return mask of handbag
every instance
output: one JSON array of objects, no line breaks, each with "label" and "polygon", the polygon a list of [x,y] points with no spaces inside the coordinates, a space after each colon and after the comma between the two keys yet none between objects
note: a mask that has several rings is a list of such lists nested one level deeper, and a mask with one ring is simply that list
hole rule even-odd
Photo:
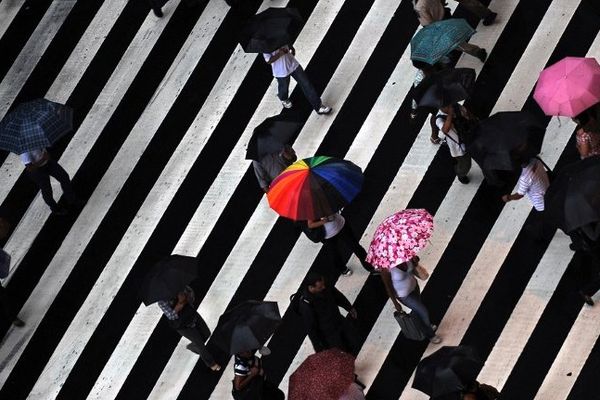
[{"label": "handbag", "polygon": [[401,328],[402,334],[408,339],[420,341],[426,339],[426,337],[423,331],[422,324],[418,318],[414,316],[403,311],[395,311],[394,316]]},{"label": "handbag", "polygon": [[425,267],[424,268],[421,264],[417,264],[412,271],[413,275],[417,278],[421,280],[425,280],[429,278],[430,274],[428,272]]}]

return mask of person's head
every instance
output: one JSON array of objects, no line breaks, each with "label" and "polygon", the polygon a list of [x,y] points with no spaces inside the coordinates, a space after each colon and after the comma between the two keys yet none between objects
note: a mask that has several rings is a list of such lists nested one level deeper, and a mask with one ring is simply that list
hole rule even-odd
[{"label": "person's head", "polygon": [[304,281],[304,286],[310,293],[315,294],[321,293],[326,287],[325,281],[323,275],[319,273],[310,271]]},{"label": "person's head", "polygon": [[280,155],[284,158],[291,161],[295,161],[297,158],[295,151],[290,145],[284,145],[283,149],[282,149]]}]

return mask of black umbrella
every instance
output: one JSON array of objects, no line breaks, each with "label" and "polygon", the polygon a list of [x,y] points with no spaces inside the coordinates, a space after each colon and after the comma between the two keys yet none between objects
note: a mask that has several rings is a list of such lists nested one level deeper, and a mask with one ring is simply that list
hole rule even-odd
[{"label": "black umbrella", "polygon": [[471,68],[458,68],[454,69],[448,69],[437,72],[427,77],[414,89],[413,96],[419,107],[430,107],[438,109],[457,102],[467,99],[470,95],[474,87],[476,76],[475,70]]},{"label": "black umbrella", "polygon": [[522,163],[539,154],[545,132],[545,127],[532,113],[520,111],[513,112],[500,112],[481,121],[478,126],[473,132],[473,139],[470,143],[466,143],[468,153],[483,169],[492,170],[503,170],[507,171],[519,169]]},{"label": "black umbrella", "polygon": [[480,370],[483,366],[483,362],[479,360],[472,348],[468,346],[444,346],[429,356],[420,361],[417,367],[412,387],[432,397],[435,397],[463,390],[475,380]]},{"label": "black umbrella", "polygon": [[255,128],[247,146],[246,159],[259,160],[267,154],[276,153],[282,150],[283,146],[290,143],[300,130],[302,124],[294,114],[290,113],[286,113],[270,117],[266,119],[259,125]]},{"label": "black umbrella", "polygon": [[301,30],[303,25],[303,21],[297,10],[293,8],[269,8],[264,11],[250,18],[241,33],[240,39],[240,43],[245,52],[250,53],[270,53],[285,45],[291,44]]},{"label": "black umbrella", "polygon": [[600,221],[600,156],[594,156],[575,162],[562,169],[550,185],[545,194],[545,204],[546,214],[553,224],[567,233],[588,224]]},{"label": "black umbrella", "polygon": [[177,294],[185,289],[185,286],[198,276],[198,263],[196,258],[179,255],[170,255],[154,265],[143,281],[141,289],[142,298],[145,305],[149,305],[155,302],[174,298]]},{"label": "black umbrella", "polygon": [[281,320],[281,317],[276,302],[266,302],[249,300],[224,313],[219,320],[212,337],[218,347],[232,355],[241,352],[260,348],[274,332]]}]

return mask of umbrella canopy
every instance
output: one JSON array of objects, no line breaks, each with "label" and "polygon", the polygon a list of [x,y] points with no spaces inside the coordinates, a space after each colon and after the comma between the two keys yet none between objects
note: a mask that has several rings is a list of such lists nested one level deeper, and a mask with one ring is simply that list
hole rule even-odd
[{"label": "umbrella canopy", "polygon": [[473,133],[473,140],[466,144],[467,150],[471,156],[483,169],[492,170],[518,170],[522,163],[540,153],[545,131],[545,127],[532,113],[519,111],[513,112],[500,112],[481,121]]},{"label": "umbrella canopy", "polygon": [[353,356],[338,349],[333,348],[309,356],[292,374],[289,379],[289,383],[288,400],[338,400],[354,380],[354,358]]},{"label": "umbrella canopy", "polygon": [[142,298],[145,305],[149,305],[155,302],[174,298],[179,292],[183,291],[190,282],[198,276],[198,263],[196,258],[178,255],[170,255],[154,265],[143,281],[141,289]]},{"label": "umbrella canopy", "polygon": [[246,159],[250,159],[258,161],[267,154],[280,152],[284,145],[289,144],[299,131],[302,124],[294,115],[287,113],[267,118],[259,125],[255,128],[247,146]]},{"label": "umbrella canopy", "polygon": [[250,53],[270,53],[281,47],[292,43],[302,28],[303,24],[303,20],[297,10],[293,8],[274,8],[272,7],[250,18],[242,31],[240,38],[240,43],[245,52]]},{"label": "umbrella canopy", "polygon": [[594,58],[567,57],[542,71],[537,82],[533,96],[546,115],[573,117],[600,101],[600,66]]},{"label": "umbrella canopy", "polygon": [[213,337],[217,346],[231,355],[241,352],[260,348],[274,332],[281,321],[279,310],[276,302],[270,302],[254,301],[250,300],[243,303],[224,313],[220,318],[214,332]]},{"label": "umbrella canopy", "polygon": [[437,109],[459,102],[468,98],[472,92],[475,84],[476,74],[474,69],[470,68],[457,68],[444,70],[433,74],[425,78],[415,89],[413,96],[419,107],[431,107]]},{"label": "umbrella canopy", "polygon": [[73,129],[73,111],[70,107],[44,99],[36,99],[19,105],[0,122],[0,148],[17,154],[21,154],[29,151],[42,149],[50,146],[67,133]]},{"label": "umbrella canopy", "polygon": [[412,387],[425,393],[433,398],[439,396],[450,393],[461,391],[475,380],[480,370],[483,366],[483,362],[479,360],[472,348],[468,346],[444,346],[429,356],[420,361],[417,367]]},{"label": "umbrella canopy", "polygon": [[359,193],[364,179],[361,169],[352,162],[325,156],[318,156],[300,160],[286,168],[271,184],[267,197],[271,208],[275,210],[279,215],[295,220],[314,220],[334,214],[351,201]]},{"label": "umbrella canopy", "polygon": [[411,41],[411,60],[418,60],[433,65],[443,57],[448,54],[462,43],[468,40],[475,32],[465,19],[449,19],[432,23],[424,27],[415,34]]},{"label": "umbrella canopy", "polygon": [[588,224],[600,221],[600,156],[592,156],[569,165],[560,171],[547,190],[544,197],[546,214],[555,225],[567,233]]},{"label": "umbrella canopy", "polygon": [[374,236],[367,253],[366,261],[370,263],[377,268],[383,268],[390,269],[404,262],[408,261],[415,256],[418,251],[424,248],[433,231],[433,217],[424,209],[406,209],[390,216],[380,223],[375,232]]}]

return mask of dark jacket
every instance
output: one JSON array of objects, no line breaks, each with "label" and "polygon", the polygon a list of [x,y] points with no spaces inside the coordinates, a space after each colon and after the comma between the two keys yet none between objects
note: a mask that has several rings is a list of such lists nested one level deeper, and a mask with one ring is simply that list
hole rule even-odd
[{"label": "dark jacket", "polygon": [[339,336],[339,330],[342,329],[342,323],[344,318],[337,307],[341,307],[347,311],[352,310],[352,305],[344,295],[334,287],[327,287],[324,291],[318,294],[312,294],[306,289],[302,292],[300,300],[299,310],[310,338],[316,351],[327,349],[332,341],[330,338]]}]

